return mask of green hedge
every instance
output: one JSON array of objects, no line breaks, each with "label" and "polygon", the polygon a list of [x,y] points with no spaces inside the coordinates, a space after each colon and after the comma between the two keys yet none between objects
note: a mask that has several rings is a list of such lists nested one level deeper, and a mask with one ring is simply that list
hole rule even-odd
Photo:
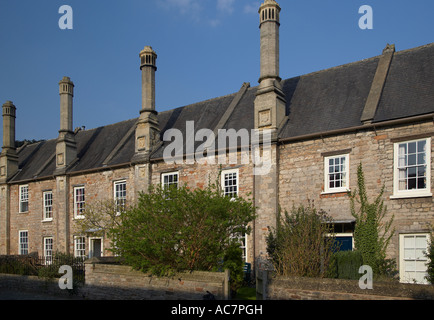
[{"label": "green hedge", "polygon": [[363,261],[361,253],[357,251],[340,251],[333,254],[329,267],[329,278],[347,279],[351,279],[356,280],[360,278],[359,269],[363,264]]}]

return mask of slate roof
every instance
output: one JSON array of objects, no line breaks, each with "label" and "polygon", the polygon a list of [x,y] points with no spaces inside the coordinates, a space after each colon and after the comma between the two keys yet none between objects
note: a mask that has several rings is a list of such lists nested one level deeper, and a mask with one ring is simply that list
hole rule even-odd
[{"label": "slate roof", "polygon": [[[286,96],[288,120],[279,133],[279,138],[282,139],[359,126],[362,124],[360,119],[370,90],[380,56],[281,81]],[[389,71],[373,123],[432,113],[434,112],[434,43],[428,45],[395,53]],[[175,128],[185,133],[186,121],[194,121],[195,130],[206,128],[214,130],[237,97],[242,97],[221,128],[239,130],[244,128],[250,131],[254,126],[254,103],[257,87],[250,87],[244,91],[159,113],[158,117],[161,131],[161,140],[167,129]],[[78,152],[78,161],[69,169],[69,173],[74,173],[101,168],[129,164],[134,154],[134,130],[137,119],[131,119],[103,127],[77,132],[76,137]],[[55,157],[56,139],[25,146],[18,150],[20,172],[11,179],[12,183],[30,179],[53,176],[55,168]],[[152,159],[162,158],[165,143],[152,155]]]},{"label": "slate roof", "polygon": [[434,44],[424,46],[395,53],[383,91],[382,97],[374,119],[378,122],[393,119],[397,119],[412,116],[430,113],[434,111]]}]

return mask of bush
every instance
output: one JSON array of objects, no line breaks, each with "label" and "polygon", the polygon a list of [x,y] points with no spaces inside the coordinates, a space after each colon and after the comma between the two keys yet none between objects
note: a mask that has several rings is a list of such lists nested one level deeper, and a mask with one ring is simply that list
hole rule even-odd
[{"label": "bush", "polygon": [[222,269],[224,270],[228,269],[230,272],[230,282],[232,297],[236,295],[237,290],[243,285],[244,275],[243,269],[244,263],[242,257],[242,251],[238,243],[234,243],[227,249],[224,255]]},{"label": "bush", "polygon": [[240,198],[233,199],[223,196],[217,185],[211,185],[207,188],[191,190],[185,186],[164,189],[160,186],[152,186],[147,194],[141,192],[137,205],[129,209],[120,216],[120,223],[110,228],[109,235],[115,245],[112,251],[123,258],[125,263],[136,269],[158,275],[167,275],[182,271],[210,271],[218,268],[222,260],[228,265],[233,265],[233,270],[238,269],[234,263],[232,247],[239,244],[238,238],[251,232],[248,224],[255,218],[255,210],[251,202]]},{"label": "bush", "polygon": [[340,251],[333,254],[331,260],[329,267],[329,277],[333,278],[344,279],[349,279],[356,280],[360,278],[359,269],[363,264],[363,260],[362,255],[359,251]]},{"label": "bush", "polygon": [[324,236],[332,234],[331,218],[327,216],[325,212],[321,210],[317,211],[313,205],[309,204],[307,207],[301,206],[298,208],[293,207],[291,213],[285,212],[283,216],[278,213],[276,230],[271,230],[267,238],[267,250],[274,268],[277,273],[281,275],[292,276],[320,277],[327,275],[328,265],[336,244],[334,236]]}]

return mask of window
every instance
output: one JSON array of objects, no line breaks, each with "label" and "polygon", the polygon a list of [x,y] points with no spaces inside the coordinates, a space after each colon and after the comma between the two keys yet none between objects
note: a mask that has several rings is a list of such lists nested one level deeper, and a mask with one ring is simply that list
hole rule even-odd
[{"label": "window", "polygon": [[46,221],[51,221],[53,218],[53,196],[52,191],[47,191],[43,193],[43,220]]},{"label": "window", "polygon": [[20,213],[27,212],[28,212],[29,206],[29,190],[28,185],[24,185],[26,186],[20,186],[19,199],[20,199],[19,208]]},{"label": "window", "polygon": [[162,174],[162,185],[165,190],[165,188],[176,187],[176,188],[178,187],[179,179],[179,174],[178,172],[174,172],[172,173],[168,173]]},{"label": "window", "polygon": [[345,192],[349,190],[349,155],[347,154],[345,155],[341,155],[326,157],[324,162],[325,174],[324,193]]},{"label": "window", "polygon": [[52,264],[53,260],[53,238],[51,237],[47,237],[45,238],[44,239],[44,260],[46,265],[48,265]]},{"label": "window", "polygon": [[74,256],[80,258],[85,258],[86,256],[86,252],[85,237],[81,236],[79,236],[74,238]]},{"label": "window", "polygon": [[430,179],[431,145],[431,138],[404,142],[395,143],[394,148],[395,163],[394,170],[394,197],[404,197],[431,196]]},{"label": "window", "polygon": [[242,260],[245,262],[247,262],[247,236],[246,234],[239,238],[240,243],[240,247],[242,251]]},{"label": "window", "polygon": [[22,231],[19,231],[19,254],[22,255],[27,255],[28,253],[29,246],[28,241],[28,231],[26,230]]},{"label": "window", "polygon": [[400,278],[401,282],[410,283],[415,283],[427,284],[425,277],[427,274],[427,266],[428,258],[424,255],[428,248],[429,234],[404,234],[400,236]]},{"label": "window", "polygon": [[222,182],[221,180],[222,186],[223,194],[232,198],[236,197],[238,194],[238,170],[226,170],[222,172]]},{"label": "window", "polygon": [[[221,180],[222,190],[224,195],[232,198],[233,199],[238,196],[239,186],[238,188],[239,175],[238,168],[233,170],[226,170],[222,172]],[[237,235],[233,237],[238,239],[242,253],[242,257],[243,261],[247,262],[247,234]]]},{"label": "window", "polygon": [[114,200],[115,198],[116,211],[119,213],[125,210],[126,202],[126,181],[119,181],[114,183]]},{"label": "window", "polygon": [[85,188],[83,187],[77,187],[75,188],[74,189],[74,217],[77,218],[82,218],[84,214],[85,208]]}]

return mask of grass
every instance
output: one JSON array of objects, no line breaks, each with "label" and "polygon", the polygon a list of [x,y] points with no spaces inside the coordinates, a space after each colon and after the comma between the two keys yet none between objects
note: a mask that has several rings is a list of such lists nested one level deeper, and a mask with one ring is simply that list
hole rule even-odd
[{"label": "grass", "polygon": [[240,287],[242,288],[238,289],[235,299],[236,300],[256,300],[256,288],[246,287]]}]

